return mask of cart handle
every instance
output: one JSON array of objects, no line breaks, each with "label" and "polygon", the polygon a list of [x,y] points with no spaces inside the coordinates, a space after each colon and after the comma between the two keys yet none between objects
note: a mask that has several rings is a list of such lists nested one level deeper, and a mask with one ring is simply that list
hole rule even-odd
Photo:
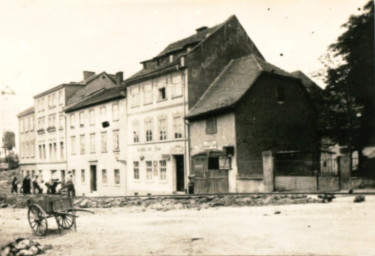
[{"label": "cart handle", "polygon": [[65,212],[53,211],[53,214],[66,215],[74,217],[79,217],[79,216],[69,213]]},{"label": "cart handle", "polygon": [[70,208],[72,209],[67,209],[67,211],[77,211],[86,212],[90,213],[95,214],[95,212],[83,209],[82,209]]}]

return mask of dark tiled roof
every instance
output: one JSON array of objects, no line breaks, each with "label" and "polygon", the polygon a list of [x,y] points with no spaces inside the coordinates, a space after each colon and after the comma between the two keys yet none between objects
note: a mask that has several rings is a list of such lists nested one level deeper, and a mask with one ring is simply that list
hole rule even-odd
[{"label": "dark tiled roof", "polygon": [[323,89],[321,88],[307,76],[301,71],[299,70],[291,73],[291,75],[301,80],[302,84],[303,84],[313,100],[318,100],[322,93]]},{"label": "dark tiled roof", "polygon": [[250,54],[252,55],[230,61],[230,62],[213,82],[190,111],[186,117],[189,118],[198,116],[212,112],[228,108],[232,106],[243,96],[256,80],[262,72],[266,72],[289,77],[293,77],[289,73],[273,65],[266,62],[255,54]]},{"label": "dark tiled roof", "polygon": [[[179,63],[179,57],[186,54],[186,50],[183,50],[188,46],[197,47],[197,45],[203,42],[207,38],[218,30],[222,26],[226,23],[228,23],[231,19],[236,17],[232,15],[224,22],[197,33],[181,40],[179,40],[170,44],[161,52],[157,56],[153,58],[156,59],[173,52],[174,54],[174,61],[170,63],[167,63],[157,66],[151,68],[143,69],[134,74],[124,81],[128,82],[153,73],[157,73]],[[146,62],[148,61],[143,61]]]},{"label": "dark tiled roof", "polygon": [[184,47],[188,46],[189,45],[195,45],[197,44],[216,31],[223,23],[217,25],[200,32],[198,32],[195,34],[188,37],[172,43],[167,46],[163,51],[159,53],[156,57],[160,57],[168,54],[169,53],[184,49]]},{"label": "dark tiled roof", "polygon": [[116,87],[105,89],[98,91],[75,104],[69,106],[65,108],[65,112],[70,112],[95,105],[117,99],[124,98],[126,97],[124,93],[126,92],[125,87],[123,86],[116,86]]},{"label": "dark tiled roof", "polygon": [[29,114],[31,114],[35,112],[33,105],[32,107],[30,107],[23,111],[18,114],[17,117],[20,117],[25,116]]},{"label": "dark tiled roof", "polygon": [[85,85],[81,83],[71,82],[72,83],[67,83],[61,84],[45,91],[34,96],[34,99],[41,97],[50,93],[58,90],[66,86],[81,86]]}]

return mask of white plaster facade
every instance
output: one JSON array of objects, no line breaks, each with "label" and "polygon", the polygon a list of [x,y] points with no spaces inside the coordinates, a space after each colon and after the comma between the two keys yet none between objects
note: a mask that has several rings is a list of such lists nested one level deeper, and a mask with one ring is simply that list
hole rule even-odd
[{"label": "white plaster facade", "polygon": [[35,120],[34,122],[35,117],[34,108],[31,108],[23,112],[18,115],[19,123],[19,161],[21,173],[21,176],[24,177],[28,171],[30,173],[35,173],[36,167],[36,151],[35,153],[36,145],[36,141]]},{"label": "white plaster facade", "polygon": [[[115,100],[67,113],[68,162],[67,169],[73,171],[75,175],[75,187],[77,195],[126,195],[126,163],[125,159],[126,153],[126,99],[124,99]],[[109,127],[103,127],[102,122],[109,122]]]},{"label": "white plaster facade", "polygon": [[[216,127],[217,131],[211,135],[206,132],[206,119],[190,121],[190,136],[192,148],[191,152],[191,156],[204,152],[208,150],[221,150],[225,147],[232,146],[236,149],[235,117],[233,112],[230,113],[219,115],[215,117]],[[228,172],[228,176],[229,192],[231,193],[238,192],[236,183],[238,170],[237,165],[236,157],[231,156],[231,167]]]},{"label": "white plaster facade", "polygon": [[184,121],[187,109],[187,100],[186,75],[185,71],[178,71],[128,86],[127,90],[128,100],[127,108],[128,116],[128,152],[127,156],[128,178],[128,194],[170,194],[176,192],[182,192],[186,189],[187,181],[187,172],[189,165],[187,131],[187,127]]}]

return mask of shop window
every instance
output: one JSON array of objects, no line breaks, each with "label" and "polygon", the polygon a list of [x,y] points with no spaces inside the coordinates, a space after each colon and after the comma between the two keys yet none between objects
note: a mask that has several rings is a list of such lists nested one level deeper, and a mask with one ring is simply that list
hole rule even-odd
[{"label": "shop window", "polygon": [[219,169],[219,157],[209,157],[208,162],[208,169],[217,170]]},{"label": "shop window", "polygon": [[165,180],[167,179],[166,174],[166,160],[161,160],[160,162],[159,160],[160,168],[160,180]]},{"label": "shop window", "polygon": [[139,180],[140,179],[139,168],[139,163],[138,161],[134,161],[133,164],[133,168],[134,178],[135,180]]},{"label": "shop window", "polygon": [[120,183],[120,173],[119,169],[115,169],[114,172],[114,181],[115,185],[119,185]]},{"label": "shop window", "polygon": [[152,161],[146,161],[146,179],[148,180],[152,180]]}]

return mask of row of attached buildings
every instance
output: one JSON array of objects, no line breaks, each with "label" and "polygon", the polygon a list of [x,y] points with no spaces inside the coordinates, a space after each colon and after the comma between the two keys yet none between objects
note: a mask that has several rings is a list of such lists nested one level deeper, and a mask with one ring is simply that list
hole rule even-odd
[{"label": "row of attached buildings", "polygon": [[262,152],[295,150],[312,153],[312,159],[317,159],[315,153],[319,147],[315,110],[306,87],[298,77],[266,62],[259,50],[251,40],[235,16],[231,16],[226,21],[211,28],[201,27],[191,36],[172,43],[156,56],[142,62],[143,69],[124,80],[122,71],[115,74],[84,72],[82,81],[62,84],[34,96],[34,106],[19,114],[19,149],[22,174],[36,175],[45,182],[52,178],[59,178],[63,183],[69,170],[74,174],[77,195],[106,195],[167,194],[186,191],[189,176],[194,176],[197,193],[243,192],[264,191],[262,161]]}]

